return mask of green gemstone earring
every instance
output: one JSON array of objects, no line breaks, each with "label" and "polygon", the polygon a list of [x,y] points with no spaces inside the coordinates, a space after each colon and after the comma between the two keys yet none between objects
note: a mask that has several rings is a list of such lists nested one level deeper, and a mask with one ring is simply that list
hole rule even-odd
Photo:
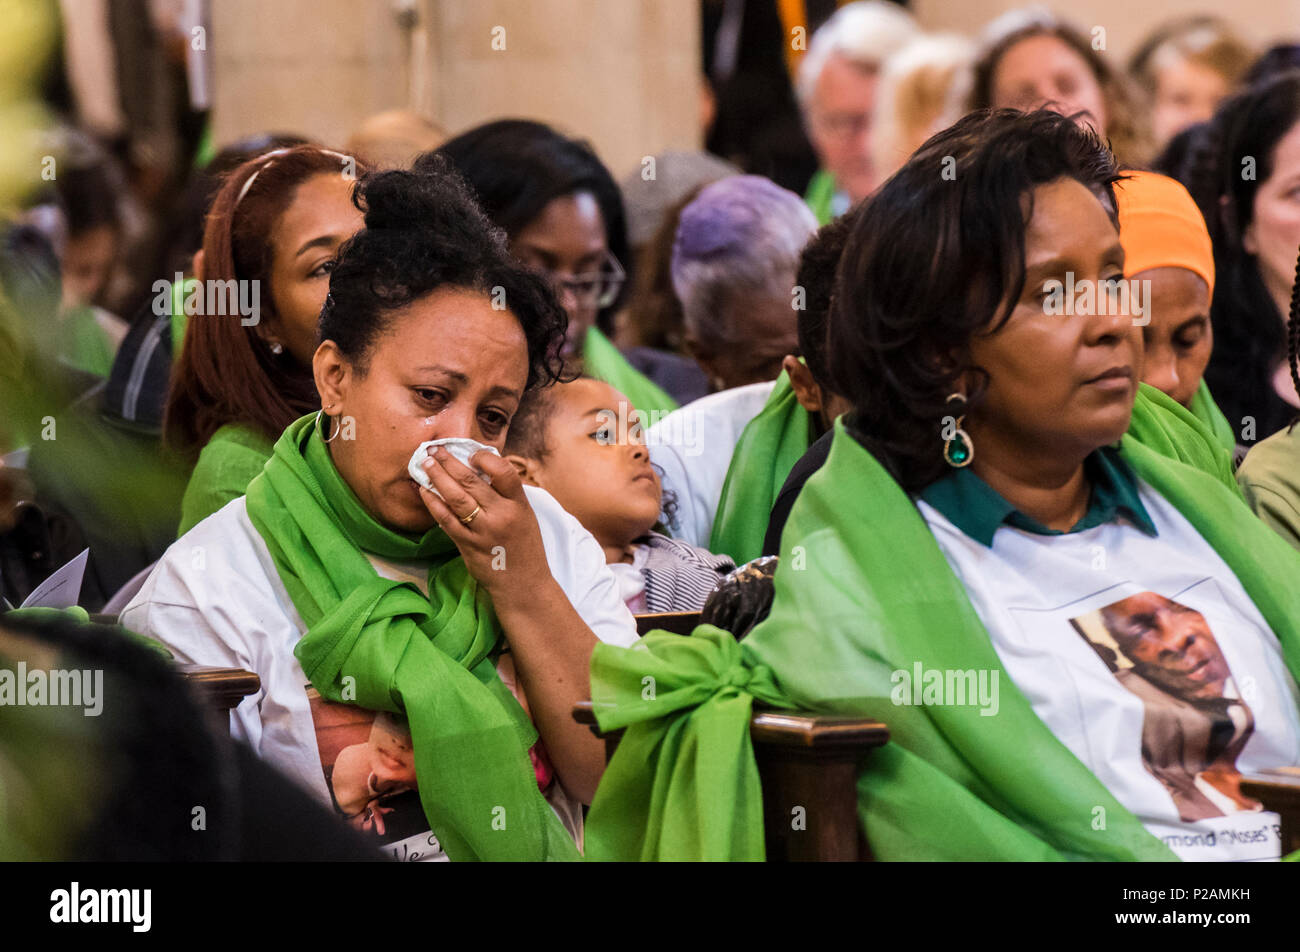
[{"label": "green gemstone earring", "polygon": [[[964,414],[956,416],[952,436],[945,440],[943,454],[945,462],[953,468],[961,468],[969,465],[973,458],[974,452],[974,445],[969,435],[962,428]],[[964,395],[957,393],[949,394],[946,402],[961,401],[963,411],[966,403]]]}]

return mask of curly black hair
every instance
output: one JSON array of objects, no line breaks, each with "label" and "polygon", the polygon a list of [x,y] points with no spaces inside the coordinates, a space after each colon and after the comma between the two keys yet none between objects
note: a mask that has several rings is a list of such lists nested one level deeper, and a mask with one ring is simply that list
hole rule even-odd
[{"label": "curly black hair", "polygon": [[978,333],[994,333],[1005,323],[1025,287],[1025,228],[1032,214],[1033,188],[1068,177],[1089,188],[1117,224],[1112,184],[1120,178],[1113,155],[1093,132],[1054,112],[999,110],[973,113],[928,140],[859,212],[838,267],[828,323],[827,357],[833,390],[849,399],[855,409],[848,424],[908,492],[917,492],[946,472],[939,437],[941,418],[951,411],[945,400],[965,372],[978,378],[967,405],[978,406],[987,387],[987,376],[971,362],[969,341]]},{"label": "curly black hair", "polygon": [[798,313],[797,334],[799,348],[810,373],[819,386],[827,387],[829,379],[826,350],[826,332],[837,267],[860,208],[854,208],[820,228],[800,253],[796,284],[804,289],[804,308]]},{"label": "curly black hair", "polygon": [[330,280],[330,290],[319,321],[319,341],[332,340],[362,374],[375,341],[386,329],[391,313],[446,286],[502,297],[508,310],[519,321],[527,342],[529,365],[527,390],[558,380],[561,369],[559,354],[567,327],[567,316],[547,281],[521,265],[508,252],[504,232],[493,226],[477,204],[461,177],[440,157],[426,156],[418,172],[396,170],[375,173],[363,179],[354,195],[354,202],[365,214],[365,227],[342,246]]}]

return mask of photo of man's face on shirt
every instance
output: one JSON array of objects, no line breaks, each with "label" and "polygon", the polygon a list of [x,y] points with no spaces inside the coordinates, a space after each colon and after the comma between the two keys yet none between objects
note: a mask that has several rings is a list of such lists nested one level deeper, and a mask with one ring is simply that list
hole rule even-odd
[{"label": "photo of man's face on shirt", "polygon": [[440,844],[430,831],[417,790],[413,747],[407,722],[398,714],[365,710],[349,704],[326,701],[310,684],[306,688],[313,718],[323,773],[337,813],[358,831],[372,838],[398,860],[418,860],[440,851]]},{"label": "photo of man's face on shirt", "polygon": [[1236,759],[1254,731],[1254,718],[1237,687],[1227,663],[1202,613],[1154,592],[1146,590],[1070,620],[1073,627],[1098,654],[1119,682],[1143,701],[1142,757],[1145,767],[1169,792],[1183,821],[1188,822],[1244,811],[1262,810],[1260,803],[1242,795]]}]

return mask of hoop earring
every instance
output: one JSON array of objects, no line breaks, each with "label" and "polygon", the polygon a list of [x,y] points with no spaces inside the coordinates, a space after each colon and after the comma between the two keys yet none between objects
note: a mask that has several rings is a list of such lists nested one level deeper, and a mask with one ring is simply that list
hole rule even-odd
[{"label": "hoop earring", "polygon": [[[943,458],[950,467],[957,468],[962,468],[970,464],[974,455],[974,445],[970,437],[962,427],[964,413],[955,417],[954,431],[953,436],[945,440],[943,451]],[[966,403],[964,394],[952,393],[947,398],[946,402],[951,403],[955,400],[961,401],[963,411]]]},{"label": "hoop earring", "polygon": [[[342,428],[342,424],[339,420],[339,425],[332,435],[327,438],[322,438],[324,443],[329,443],[338,436]],[[321,418],[324,412],[324,407],[322,410],[318,410],[316,417],[315,424],[318,434],[320,433],[320,428]],[[335,404],[330,404],[331,409]],[[330,419],[333,420],[332,416]]]}]

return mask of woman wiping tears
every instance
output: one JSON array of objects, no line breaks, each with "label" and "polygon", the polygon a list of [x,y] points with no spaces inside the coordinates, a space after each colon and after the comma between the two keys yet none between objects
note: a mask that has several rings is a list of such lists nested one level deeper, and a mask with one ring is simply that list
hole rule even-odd
[{"label": "woman wiping tears", "polygon": [[164,641],[181,662],[240,667],[259,673],[263,688],[232,712],[231,730],[400,859],[576,859],[581,826],[579,801],[589,801],[603,765],[602,745],[569,717],[573,702],[588,696],[587,663],[597,639],[627,645],[636,639],[635,626],[597,542],[544,491],[523,486],[511,465],[485,449],[463,464],[440,450],[423,464],[434,493],[416,484],[406,468],[414,450],[427,441],[464,437],[500,450],[524,391],[554,381],[566,317],[545,282],[514,262],[455,174],[436,164],[418,173],[389,171],[363,181],[356,198],[366,227],[344,246],[331,278],[312,369],[324,412],[291,423],[249,491],[178,539],[121,618],[124,625]]}]

